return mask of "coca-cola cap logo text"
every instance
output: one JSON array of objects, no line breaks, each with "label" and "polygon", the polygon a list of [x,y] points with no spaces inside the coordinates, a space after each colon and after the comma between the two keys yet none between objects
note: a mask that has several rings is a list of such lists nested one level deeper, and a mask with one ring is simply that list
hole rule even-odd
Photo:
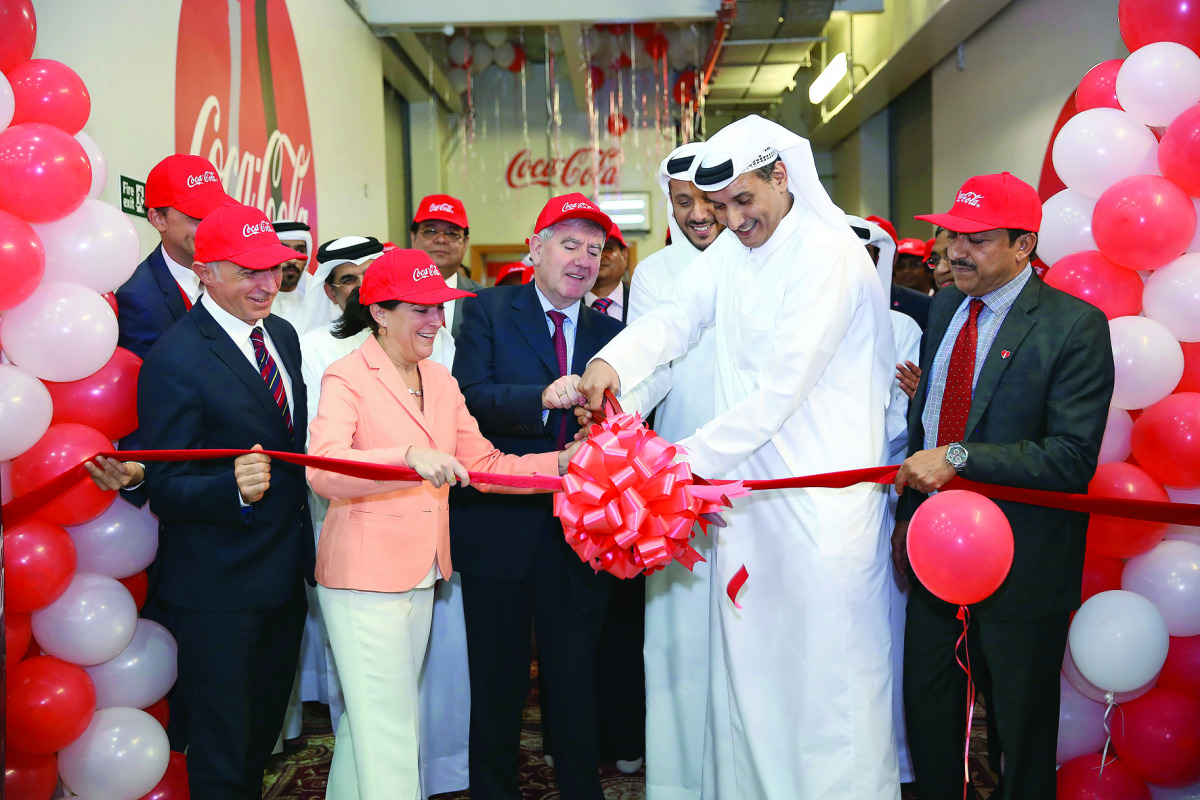
[{"label": "coca-cola cap logo text", "polygon": [[431,203],[428,208],[428,213],[439,212],[454,213],[455,209],[453,205],[449,203]]},{"label": "coca-cola cap logo text", "polygon": [[961,192],[957,196],[957,202],[974,207],[979,208],[984,197],[983,195],[973,192]]},{"label": "coca-cola cap logo text", "polygon": [[214,182],[219,182],[215,173],[210,170],[198,175],[189,175],[186,181],[188,188],[194,188],[205,183]]},{"label": "coca-cola cap logo text", "polygon": [[440,272],[436,266],[437,265],[430,264],[429,266],[422,268],[418,268],[414,269],[412,278],[414,282],[418,282],[424,279],[440,276]]},{"label": "coca-cola cap logo text", "polygon": [[507,185],[513,189],[521,189],[533,186],[548,187],[552,186],[590,188],[595,184],[606,187],[617,185],[624,154],[618,146],[598,151],[594,159],[591,147],[580,147],[567,158],[533,158],[530,149],[524,149],[515,154],[510,161],[506,171]]},{"label": "coca-cola cap logo text", "polygon": [[273,231],[273,226],[265,220],[254,224],[248,224],[244,225],[242,232],[243,237],[248,238],[255,235],[265,233],[269,231]]},{"label": "coca-cola cap logo text", "polygon": [[579,209],[596,210],[591,204],[584,202],[575,203],[569,202],[563,205],[560,213],[566,213],[570,211]]}]

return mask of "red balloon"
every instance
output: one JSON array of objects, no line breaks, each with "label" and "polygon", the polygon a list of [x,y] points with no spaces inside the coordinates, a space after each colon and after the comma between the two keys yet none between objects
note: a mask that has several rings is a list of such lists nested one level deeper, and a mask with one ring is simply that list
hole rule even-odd
[{"label": "red balloon", "polygon": [[1087,550],[1085,554],[1081,602],[1085,602],[1091,597],[1103,591],[1120,590],[1121,586],[1121,575],[1125,564],[1121,559],[1104,557]]},{"label": "red balloon", "polygon": [[5,660],[5,666],[9,670],[24,657],[32,641],[31,619],[28,613],[13,612],[9,610],[4,616]]},{"label": "red balloon", "polygon": [[119,313],[115,292],[110,291],[102,295],[102,296],[113,310],[114,314]]},{"label": "red balloon", "polygon": [[34,517],[4,532],[3,537],[3,562],[5,573],[4,598],[9,612],[28,613],[42,608],[54,602],[66,589],[75,573],[76,565],[76,550],[69,534],[60,526]]},{"label": "red balloon", "polygon": [[1101,771],[1102,754],[1090,754],[1077,757],[1063,764],[1057,772],[1056,779],[1057,783],[1056,800],[1151,800],[1152,796],[1144,781],[1119,759],[1112,757],[1111,752],[1103,762],[1104,766]]},{"label": "red balloon", "polygon": [[632,61],[628,53],[621,51],[614,59],[610,67],[615,71],[627,69],[632,66]]},{"label": "red balloon", "polygon": [[[4,797],[8,800],[50,800],[57,786],[58,781],[57,768],[57,757],[53,754],[28,754],[10,748],[5,754]],[[0,21],[4,17],[0,13]]]},{"label": "red balloon", "polygon": [[1089,70],[1081,81],[1075,95],[1077,112],[1100,107],[1114,108],[1123,110],[1116,96],[1116,78],[1124,59],[1113,59],[1101,63]]},{"label": "red balloon", "polygon": [[1175,393],[1190,392],[1200,392],[1200,343],[1180,342],[1184,357],[1184,372],[1180,382],[1175,389]]},{"label": "red balloon", "polygon": [[646,39],[658,31],[658,27],[656,23],[649,22],[633,23],[633,29],[635,36],[642,39]]},{"label": "red balloon", "polygon": [[148,592],[148,576],[145,569],[129,577],[118,579],[130,592],[135,601],[136,607],[140,613],[146,601]]},{"label": "red balloon", "polygon": [[616,137],[620,137],[628,131],[630,124],[628,117],[623,114],[610,114],[607,120],[607,128],[610,134]]},{"label": "red balloon", "polygon": [[629,32],[630,28],[629,23],[612,23],[607,26],[609,32],[616,36],[622,36]]},{"label": "red balloon", "polygon": [[8,745],[24,752],[37,754],[52,753],[63,748],[81,735],[90,722],[95,711],[96,693],[92,680],[83,668],[51,656],[39,656],[18,663],[9,674],[5,726]]},{"label": "red balloon", "polygon": [[1200,635],[1190,637],[1171,637],[1167,657],[1156,685],[1160,688],[1172,690],[1200,700]]},{"label": "red balloon", "polygon": [[73,135],[81,131],[90,116],[91,101],[87,88],[76,72],[61,62],[49,59],[32,59],[22,63],[7,74],[14,93],[15,107],[12,123],[40,122],[56,126]]},{"label": "red balloon", "polygon": [[1136,272],[1118,266],[1096,251],[1092,250],[1074,253],[1060,258],[1046,274],[1043,280],[1051,286],[1081,299],[1097,307],[1110,319],[1121,316],[1135,316],[1141,312],[1144,284]]},{"label": "red balloon", "polygon": [[97,429],[106,439],[115,440],[132,433],[138,426],[136,406],[137,381],[142,359],[130,351],[118,346],[109,361],[98,371],[83,379],[67,382],[43,382],[50,393],[53,403],[52,423],[77,423]]},{"label": "red balloon", "polygon": [[520,73],[526,62],[526,55],[522,46],[518,44],[513,44],[514,54],[514,58],[512,63],[506,68],[513,73]]},{"label": "red balloon", "polygon": [[644,40],[644,44],[647,55],[653,60],[659,60],[665,58],[667,54],[669,43],[665,35],[659,32],[647,36]]},{"label": "red balloon", "polygon": [[1148,408],[1135,420],[1131,436],[1132,454],[1144,470],[1158,482],[1180,488],[1200,488],[1200,392],[1176,392]]},{"label": "red balloon", "polygon": [[185,755],[177,751],[171,751],[168,766],[165,775],[156,786],[139,800],[190,800],[190,796]]},{"label": "red balloon", "polygon": [[14,214],[0,210],[0,241],[5,244],[0,249],[0,311],[12,308],[28,299],[43,278],[45,265],[45,255],[41,241],[31,226]]},{"label": "red balloon", "polygon": [[689,69],[681,73],[675,83],[673,89],[673,95],[675,102],[682,106],[687,106],[694,102],[696,95],[696,90],[697,76],[695,71]]},{"label": "red balloon", "polygon": [[1200,157],[1200,106],[1193,106],[1183,112],[1167,126],[1165,133],[1161,136],[1158,154],[1158,164],[1164,176],[1192,196],[1200,196],[1200,164],[1195,163]]},{"label": "red balloon", "polygon": [[605,85],[605,72],[601,66],[593,65],[588,68],[588,73],[590,77],[592,86],[592,92],[596,93]]},{"label": "red balloon", "polygon": [[1113,746],[1122,760],[1137,774],[1149,783],[1175,788],[1188,786],[1200,780],[1200,700],[1168,689],[1154,688],[1143,696],[1122,705],[1122,713],[1113,714],[1111,721]]},{"label": "red balloon", "polygon": [[36,19],[31,0],[3,0],[0,4],[0,71],[7,74],[16,66],[32,57],[36,38]]},{"label": "red balloon", "polygon": [[1121,36],[1127,48],[1132,52],[1150,43],[1165,41],[1181,43],[1200,54],[1200,7],[1193,3],[1176,0],[1120,0],[1118,14]]},{"label": "red balloon", "polygon": [[951,490],[937,493],[922,503],[910,521],[907,543],[909,560],[916,575],[930,592],[948,602],[958,605],[967,605],[985,600],[1002,584],[1012,564],[1014,545],[1011,527],[1003,512],[990,500],[974,492]]},{"label": "red balloon", "polygon": [[162,726],[166,730],[169,720],[169,703],[167,698],[163,697],[148,707],[142,710],[154,717]]},{"label": "red balloon", "polygon": [[44,123],[12,125],[0,132],[0,210],[6,210],[29,222],[47,222],[60,219],[78,208],[86,197],[91,185],[91,166],[83,146],[64,130]]},{"label": "red balloon", "polygon": [[1165,265],[1181,255],[1192,241],[1196,227],[1196,210],[1191,200],[1185,192],[1166,178],[1153,175],[1138,175],[1122,180],[1105,190],[1096,203],[1093,214],[1092,227],[1099,251],[1112,261],[1129,269],[1154,269]]},{"label": "red balloon", "polygon": [[[51,424],[41,439],[23,454],[13,459],[11,482],[14,494],[18,497],[92,458],[98,453],[112,450],[111,440],[93,428],[75,423]],[[73,488],[38,511],[37,517],[63,525],[77,525],[95,518],[109,508],[116,498],[117,492],[101,490],[89,479],[81,481]]]},{"label": "red balloon", "polygon": [[[1087,549],[1094,554],[1110,558],[1129,558],[1148,551],[1161,541],[1166,531],[1167,524],[1132,520],[1098,514],[1091,514],[1087,534]],[[1114,462],[1099,465],[1088,487],[1087,495],[1098,497],[1161,501],[1168,502],[1169,498],[1163,486],[1138,466],[1122,462]]]}]

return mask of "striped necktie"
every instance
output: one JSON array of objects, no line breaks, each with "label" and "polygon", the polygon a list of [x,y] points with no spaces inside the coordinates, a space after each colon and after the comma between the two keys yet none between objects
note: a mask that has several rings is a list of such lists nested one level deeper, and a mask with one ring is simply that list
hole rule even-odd
[{"label": "striped necktie", "polygon": [[264,333],[262,328],[255,326],[250,335],[254,350],[255,356],[261,375],[279,408],[285,423],[290,433],[294,433],[292,420],[288,404],[288,399],[281,375],[276,363],[265,346]]},{"label": "striped necktie", "polygon": [[608,308],[614,303],[613,299],[606,297],[598,298],[592,303],[591,307],[599,312],[607,314]]}]

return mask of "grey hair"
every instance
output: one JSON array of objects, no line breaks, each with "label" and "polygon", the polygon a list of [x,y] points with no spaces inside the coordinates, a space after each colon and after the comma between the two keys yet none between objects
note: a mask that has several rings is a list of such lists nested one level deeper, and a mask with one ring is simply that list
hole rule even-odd
[{"label": "grey hair", "polygon": [[572,223],[581,227],[587,228],[604,235],[606,234],[605,229],[599,223],[592,220],[580,218],[567,218],[538,231],[536,235],[544,243],[553,236],[556,226],[565,223]]}]

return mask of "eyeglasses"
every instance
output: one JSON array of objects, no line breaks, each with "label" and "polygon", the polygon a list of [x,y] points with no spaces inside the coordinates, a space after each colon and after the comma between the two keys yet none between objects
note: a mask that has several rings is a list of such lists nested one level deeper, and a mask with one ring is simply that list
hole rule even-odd
[{"label": "eyeglasses", "polygon": [[434,240],[440,236],[445,238],[448,242],[456,244],[461,243],[466,238],[461,231],[449,230],[423,226],[418,228],[418,233],[423,237],[429,240]]},{"label": "eyeglasses", "polygon": [[932,254],[922,262],[928,269],[935,269],[941,261],[949,259],[946,255]]}]

